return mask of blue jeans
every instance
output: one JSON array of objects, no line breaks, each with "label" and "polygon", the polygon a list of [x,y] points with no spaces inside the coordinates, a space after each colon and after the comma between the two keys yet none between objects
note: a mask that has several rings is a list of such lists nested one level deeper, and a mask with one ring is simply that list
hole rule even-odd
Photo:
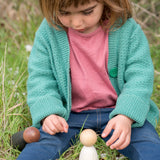
[{"label": "blue jeans", "polygon": [[[114,109],[110,108],[106,108],[104,109],[99,109],[87,111],[84,111],[80,113],[71,112],[70,117],[68,121],[69,127],[68,133],[59,133],[53,136],[46,133],[42,130],[42,127],[40,130],[41,137],[39,142],[28,144],[26,146],[19,156],[17,160],[55,160],[59,158],[61,154],[71,146],[73,141],[76,139],[76,135],[78,135],[83,125],[84,125],[84,128],[90,128],[94,130],[99,134],[103,133],[102,132],[109,120],[109,116],[110,112]],[[129,146],[124,149],[119,151],[121,153],[125,156],[132,160],[160,160],[160,140],[158,135],[154,127],[147,121],[146,121],[143,127],[139,128],[132,128],[131,142]],[[103,140],[106,141],[111,137],[112,133],[111,132],[109,136],[108,137]]]}]

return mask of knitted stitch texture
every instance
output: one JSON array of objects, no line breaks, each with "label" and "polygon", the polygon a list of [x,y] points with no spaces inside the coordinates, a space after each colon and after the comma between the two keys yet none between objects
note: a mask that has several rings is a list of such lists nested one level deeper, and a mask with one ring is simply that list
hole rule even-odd
[{"label": "knitted stitch texture", "polygon": [[[115,109],[111,112],[110,117],[111,118],[119,114],[125,115],[136,121],[131,127],[142,127],[146,119],[155,127],[159,117],[159,112],[157,107],[154,102],[150,99],[153,87],[153,75],[154,71],[149,49],[148,42],[140,26],[130,17],[123,26],[115,31],[110,31],[109,36],[109,48],[108,71],[111,82],[118,95],[118,97]],[[66,32],[63,29],[57,30],[47,24],[46,18],[44,19],[36,34],[33,48],[30,55],[28,67],[29,75],[27,83],[28,96],[27,101],[30,109],[33,125],[38,128],[41,126],[40,121],[50,114],[56,114],[68,120],[71,109],[71,92],[70,69],[70,51],[69,44]]]}]

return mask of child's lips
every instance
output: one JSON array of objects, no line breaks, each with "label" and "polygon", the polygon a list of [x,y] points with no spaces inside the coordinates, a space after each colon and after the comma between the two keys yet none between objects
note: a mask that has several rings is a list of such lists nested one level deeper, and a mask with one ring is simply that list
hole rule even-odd
[{"label": "child's lips", "polygon": [[86,30],[84,29],[76,29],[76,31],[83,32]]}]

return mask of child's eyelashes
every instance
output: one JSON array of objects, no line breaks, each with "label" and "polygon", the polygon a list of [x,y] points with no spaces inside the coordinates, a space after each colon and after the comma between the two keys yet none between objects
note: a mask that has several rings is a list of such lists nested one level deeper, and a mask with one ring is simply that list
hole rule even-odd
[{"label": "child's eyelashes", "polygon": [[70,15],[70,12],[61,11],[59,12],[61,16]]},{"label": "child's eyelashes", "polygon": [[[58,13],[62,16],[68,16],[73,14],[70,12],[65,11],[61,11]],[[93,10],[88,10],[90,11],[81,11],[80,13],[84,15],[89,15],[93,13]]]},{"label": "child's eyelashes", "polygon": [[89,15],[94,12],[92,11],[94,10],[89,10],[91,11],[83,11],[82,13],[85,15]]}]

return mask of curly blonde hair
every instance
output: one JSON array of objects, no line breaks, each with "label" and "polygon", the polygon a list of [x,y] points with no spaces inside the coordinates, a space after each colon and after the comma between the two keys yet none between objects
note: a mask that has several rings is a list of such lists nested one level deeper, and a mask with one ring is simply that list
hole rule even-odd
[{"label": "curly blonde hair", "polygon": [[[104,8],[102,16],[100,22],[103,28],[108,29],[115,27],[120,27],[125,23],[128,18],[132,17],[132,9],[131,4],[129,0],[95,0],[96,1],[100,3],[104,4]],[[92,0],[39,0],[40,5],[42,12],[44,16],[47,20],[49,24],[50,24],[57,29],[58,29],[58,26],[64,27],[60,22],[58,18],[59,10],[60,12],[61,8],[66,8],[74,4],[74,5],[76,8],[79,4],[82,5],[89,3],[94,0]],[[103,23],[106,19],[107,21],[107,23]]]}]

